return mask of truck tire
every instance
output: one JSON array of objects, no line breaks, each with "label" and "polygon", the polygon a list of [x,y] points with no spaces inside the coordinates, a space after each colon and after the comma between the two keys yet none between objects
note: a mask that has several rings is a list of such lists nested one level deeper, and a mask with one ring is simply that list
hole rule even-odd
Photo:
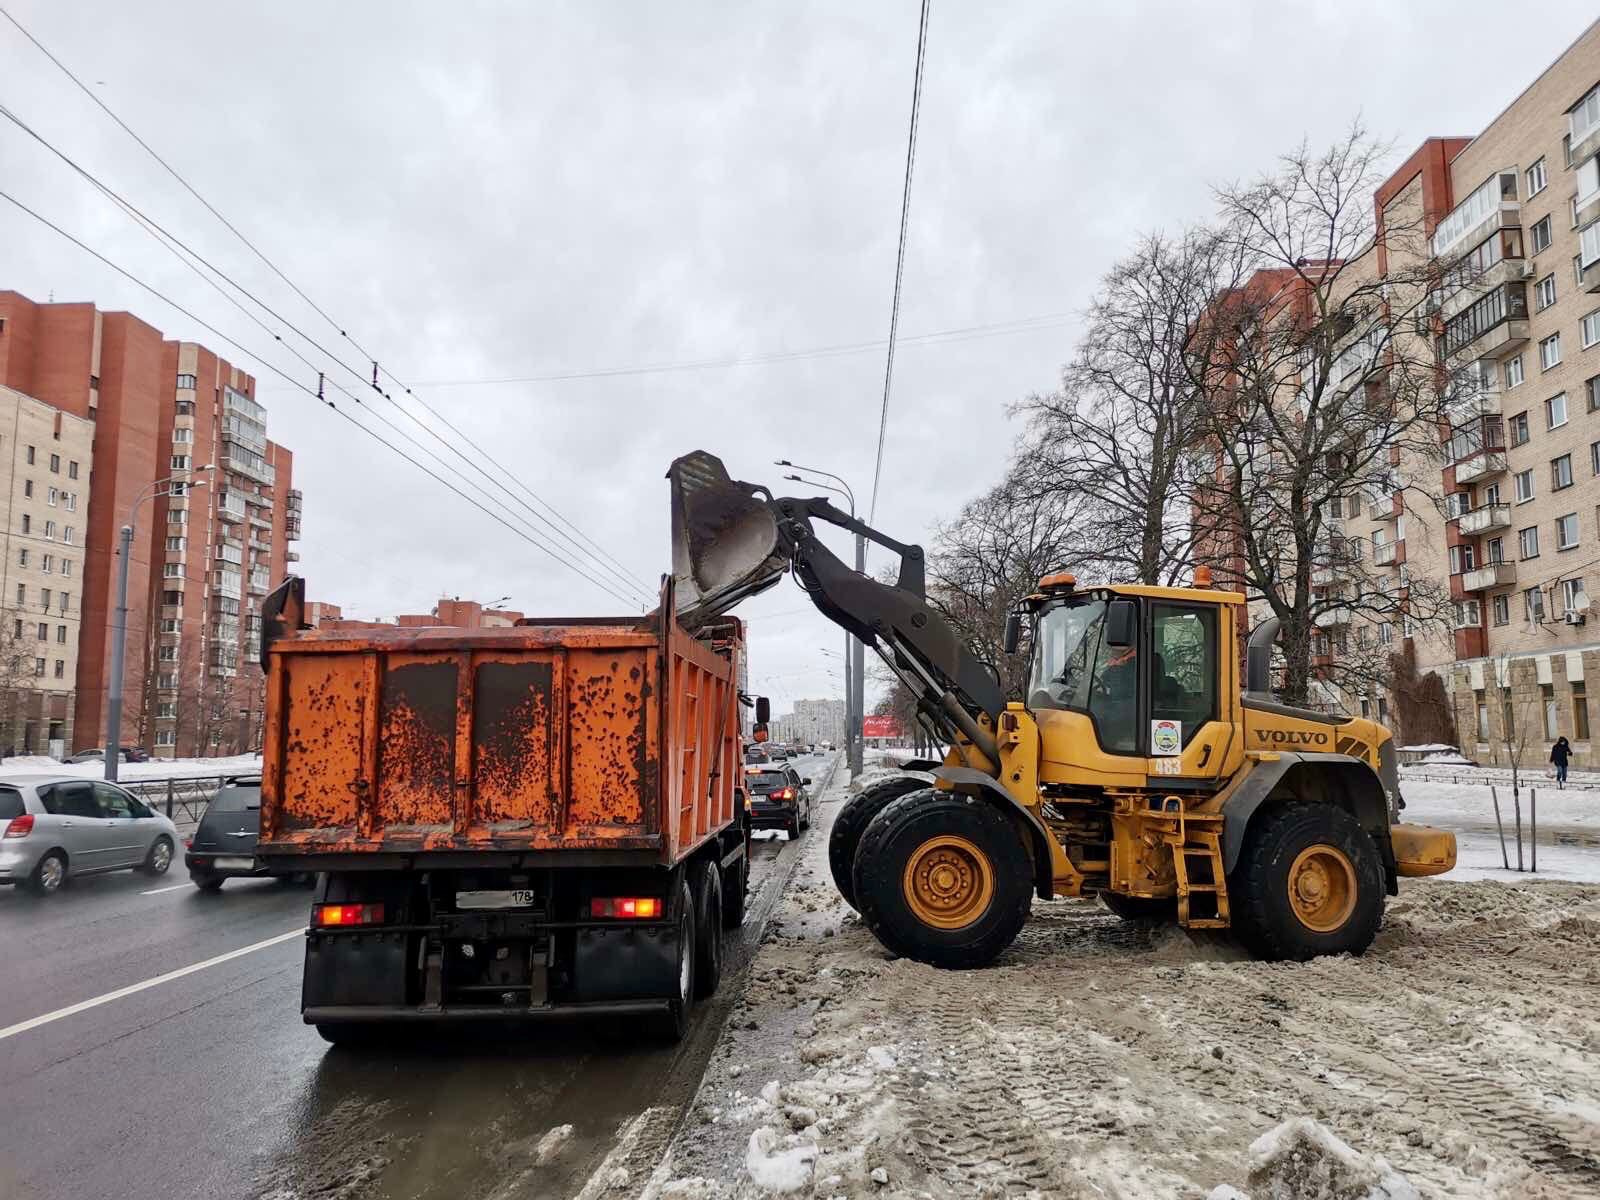
[{"label": "truck tire", "polygon": [[1155,898],[1135,897],[1109,892],[1100,892],[1100,899],[1106,908],[1126,922],[1152,924],[1174,922],[1177,916],[1177,898]]},{"label": "truck tire", "polygon": [[1343,953],[1360,954],[1367,949],[1381,924],[1385,895],[1383,864],[1370,835],[1342,808],[1325,803],[1291,802],[1268,810],[1252,821],[1239,862],[1227,881],[1233,926],[1242,943],[1259,959],[1305,961],[1317,956]]},{"label": "truck tire", "polygon": [[687,1031],[695,996],[694,971],[696,952],[696,927],[694,898],[687,880],[680,876],[676,889],[673,908],[678,913],[677,940],[678,962],[677,994],[670,998],[667,1008],[657,1025],[657,1031],[663,1039],[672,1042],[680,1041]]},{"label": "truck tire", "polygon": [[985,966],[1013,942],[1029,915],[1033,886],[1032,858],[1011,821],[990,803],[926,787],[893,800],[871,821],[861,838],[854,864],[854,892],[867,925],[890,952],[938,967],[964,969]]},{"label": "truck tire", "polygon": [[746,835],[743,854],[722,873],[722,925],[724,929],[733,930],[742,927],[747,905],[750,864],[750,842]]},{"label": "truck tire", "polygon": [[694,867],[695,882],[693,888],[697,911],[695,924],[696,936],[694,975],[696,998],[704,998],[714,993],[719,985],[722,968],[722,940],[724,931],[721,912],[723,899],[721,874],[712,860],[703,860]]},{"label": "truck tire", "polygon": [[829,837],[829,864],[834,882],[842,897],[853,907],[859,908],[855,899],[853,876],[855,854],[862,834],[870,822],[892,801],[911,792],[926,789],[927,781],[911,776],[897,776],[870,785],[846,803],[836,816]]}]

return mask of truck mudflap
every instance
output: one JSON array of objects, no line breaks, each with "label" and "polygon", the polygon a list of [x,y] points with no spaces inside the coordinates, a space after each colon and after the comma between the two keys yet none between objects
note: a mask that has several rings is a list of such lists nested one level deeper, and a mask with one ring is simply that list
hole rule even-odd
[{"label": "truck mudflap", "polygon": [[1454,833],[1427,826],[1408,824],[1392,824],[1390,828],[1390,837],[1398,875],[1402,877],[1421,877],[1442,874],[1454,868],[1457,860],[1457,848]]}]

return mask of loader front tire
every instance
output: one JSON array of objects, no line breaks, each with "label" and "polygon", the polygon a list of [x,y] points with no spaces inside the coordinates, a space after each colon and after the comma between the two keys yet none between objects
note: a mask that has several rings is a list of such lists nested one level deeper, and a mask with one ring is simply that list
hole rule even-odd
[{"label": "loader front tire", "polygon": [[1012,943],[1028,917],[1033,890],[1031,857],[1012,821],[991,803],[963,795],[926,788],[893,799],[868,825],[857,848],[853,874],[854,894],[865,922],[890,952],[938,967],[962,969],[985,966]]},{"label": "loader front tire", "polygon": [[892,801],[912,792],[927,789],[927,781],[913,776],[896,776],[872,784],[848,801],[836,816],[830,832],[828,852],[830,869],[837,888],[847,903],[856,908],[853,874],[856,851],[863,833],[872,820]]},{"label": "loader front tire", "polygon": [[1292,801],[1258,815],[1249,828],[1241,857],[1228,882],[1233,927],[1243,944],[1259,959],[1300,961],[1341,953],[1361,954],[1369,947],[1382,921],[1385,894],[1383,864],[1371,837],[1347,811],[1332,804]]}]

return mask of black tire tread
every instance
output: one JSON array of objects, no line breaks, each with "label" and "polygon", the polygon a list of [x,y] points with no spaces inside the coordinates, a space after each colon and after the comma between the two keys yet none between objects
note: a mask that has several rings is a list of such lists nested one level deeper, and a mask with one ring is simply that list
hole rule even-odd
[{"label": "black tire tread", "polygon": [[[1031,910],[1033,877],[1030,853],[1009,818],[989,802],[929,787],[895,798],[869,823],[857,849],[853,881],[860,911],[867,925],[890,952],[940,968],[969,969],[987,965],[1016,939]],[[903,864],[892,851],[892,843],[912,824],[925,821],[961,832],[989,854],[995,875],[996,895],[988,912],[965,931],[931,931],[904,911],[901,884]]]},{"label": "black tire tread", "polygon": [[695,925],[695,957],[693,986],[695,996],[702,999],[714,993],[720,983],[722,967],[722,941],[724,930],[721,914],[722,898],[721,874],[713,861],[703,860],[695,869],[695,882],[692,889],[697,907]]},{"label": "black tire tread", "polygon": [[895,799],[912,792],[927,789],[927,781],[910,775],[893,777],[871,784],[847,802],[835,817],[829,837],[828,853],[830,870],[836,887],[847,903],[856,908],[853,873],[856,850],[862,834],[873,818]]},{"label": "black tire tread", "polygon": [[[1254,957],[1265,960],[1305,961],[1324,955],[1347,953],[1360,955],[1369,947],[1381,924],[1385,898],[1382,863],[1371,837],[1347,811],[1334,805],[1293,799],[1258,815],[1251,824],[1241,857],[1227,883],[1234,933]],[[1346,850],[1358,874],[1358,894],[1355,908],[1345,926],[1326,935],[1303,928],[1290,911],[1286,891],[1273,868],[1274,856],[1299,852],[1284,847],[1295,842],[1297,828],[1309,821],[1323,825],[1313,837]]]}]

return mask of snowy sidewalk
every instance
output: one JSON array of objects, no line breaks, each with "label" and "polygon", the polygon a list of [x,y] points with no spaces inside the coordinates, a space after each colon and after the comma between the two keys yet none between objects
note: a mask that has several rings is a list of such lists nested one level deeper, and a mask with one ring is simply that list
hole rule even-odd
[{"label": "snowy sidewalk", "polygon": [[661,1168],[638,1195],[703,1200],[787,1194],[811,1197],[1277,1197],[1574,1197],[1600,1195],[1600,1078],[1591,1066],[1600,1042],[1600,888],[1534,881],[1512,888],[1489,882],[1405,881],[1371,953],[1304,964],[1254,964],[1225,939],[1125,925],[1092,901],[1038,902],[1019,942],[990,970],[946,973],[889,957],[834,892],[826,863],[826,834],[839,804],[824,808],[698,1094]]}]

